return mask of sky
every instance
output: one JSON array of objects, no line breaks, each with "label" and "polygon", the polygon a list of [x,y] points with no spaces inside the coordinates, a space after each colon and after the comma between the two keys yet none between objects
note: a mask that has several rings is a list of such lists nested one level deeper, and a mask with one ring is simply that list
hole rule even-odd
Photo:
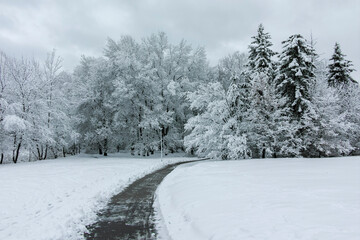
[{"label": "sky", "polygon": [[162,31],[167,33],[169,40],[174,43],[184,39],[195,47],[201,46],[205,48],[210,64],[214,65],[223,57],[236,51],[247,52],[252,36],[256,34],[257,28],[261,22],[264,26],[266,31],[271,34],[275,52],[281,52],[281,42],[287,39],[290,35],[299,33],[308,39],[312,34],[317,43],[316,48],[321,58],[330,59],[335,42],[340,42],[343,53],[347,55],[347,59],[353,61],[354,67],[358,71],[353,74],[354,79],[360,80],[360,0],[212,0],[107,0],[0,0],[0,50],[12,56],[23,56],[32,57],[41,60],[46,58],[46,53],[55,48],[63,60],[63,68],[70,72],[79,62],[81,55],[94,56],[101,56],[108,37],[117,40],[123,35],[130,35],[140,41],[151,34]]}]

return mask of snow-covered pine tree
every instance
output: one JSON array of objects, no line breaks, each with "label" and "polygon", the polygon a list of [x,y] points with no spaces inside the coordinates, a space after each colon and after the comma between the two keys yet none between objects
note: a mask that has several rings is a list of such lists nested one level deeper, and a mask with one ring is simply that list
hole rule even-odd
[{"label": "snow-covered pine tree", "polygon": [[[229,110],[229,118],[228,122],[224,126],[225,129],[227,129],[227,137],[228,155],[227,159],[235,159],[248,158],[252,156],[251,148],[248,148],[247,138],[252,134],[250,130],[251,128],[250,117],[251,109],[251,85],[249,76],[243,71],[238,75],[235,73],[231,81],[232,82],[228,89],[226,99]],[[235,141],[239,141],[237,145],[241,146],[241,151],[234,149],[233,146],[235,146]]]},{"label": "snow-covered pine tree", "polygon": [[249,46],[248,69],[249,67],[250,72],[260,72],[264,73],[270,77],[273,73],[275,69],[275,65],[272,58],[276,53],[269,48],[273,45],[270,41],[271,37],[269,33],[264,32],[264,28],[262,24],[259,24],[257,35],[252,37],[254,39]]},{"label": "snow-covered pine tree", "polygon": [[306,40],[299,34],[289,36],[288,40],[282,42],[283,46],[283,50],[280,56],[280,61],[276,81],[278,91],[283,96],[287,98],[286,107],[290,108],[294,119],[300,119],[311,107],[309,90],[314,84],[314,72],[315,67],[312,62],[313,50]]},{"label": "snow-covered pine tree", "polygon": [[247,113],[246,120],[248,134],[247,143],[252,153],[252,157],[263,157],[296,156],[300,153],[297,147],[299,140],[294,136],[297,129],[297,124],[290,123],[289,108],[283,107],[286,98],[279,96],[275,88],[275,84],[270,81],[268,76],[264,73],[252,73],[252,82],[250,95],[251,103],[250,107]]},{"label": "snow-covered pine tree", "polygon": [[286,41],[283,41],[283,50],[279,57],[280,61],[277,72],[277,76],[275,80],[278,93],[283,97],[285,97],[285,102],[284,107],[289,109],[289,119],[293,129],[295,139],[301,141],[296,144],[298,150],[302,155],[306,155],[308,151],[308,138],[315,127],[312,121],[316,118],[316,113],[311,98],[310,89],[314,87],[315,81],[315,76],[314,72],[316,68],[313,63],[313,59],[315,54],[314,49],[300,34],[290,36]]},{"label": "snow-covered pine tree", "polygon": [[341,51],[339,43],[335,43],[334,52],[331,59],[330,58],[331,63],[328,66],[329,71],[328,76],[328,82],[329,86],[334,87],[340,87],[348,85],[351,83],[356,83],[356,81],[349,75],[355,70],[351,68],[353,66],[351,62],[351,61],[345,59],[346,54],[345,56]]},{"label": "snow-covered pine tree", "polygon": [[[273,80],[275,64],[272,59],[275,54],[276,53],[269,48],[272,46],[270,34],[264,32],[264,28],[262,24],[260,24],[258,30],[257,35],[253,37],[254,41],[249,46],[249,54],[247,68],[245,75],[249,81],[249,86],[250,92],[247,97],[247,101],[250,102],[251,107],[247,107],[248,128],[248,143],[254,157],[266,157],[266,151],[275,152],[269,149],[270,139],[271,137],[267,131],[271,124],[272,118],[279,106],[276,104],[280,101],[272,101],[280,98],[275,95]],[[274,132],[275,128],[270,130]]]}]

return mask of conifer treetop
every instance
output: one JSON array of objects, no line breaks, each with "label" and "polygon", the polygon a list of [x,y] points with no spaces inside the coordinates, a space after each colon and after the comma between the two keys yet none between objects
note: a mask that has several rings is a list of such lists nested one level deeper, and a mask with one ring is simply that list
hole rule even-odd
[{"label": "conifer treetop", "polygon": [[288,98],[286,106],[293,110],[292,111],[295,117],[301,118],[305,111],[311,109],[309,90],[314,85],[314,71],[315,67],[311,58],[314,53],[313,48],[308,43],[300,34],[290,36],[286,41],[283,41],[283,50],[280,56],[280,63],[276,80],[278,90],[282,96]]},{"label": "conifer treetop", "polygon": [[334,52],[330,60],[331,62],[328,67],[329,71],[328,76],[328,82],[329,86],[334,87],[341,87],[345,85],[349,85],[351,83],[357,83],[350,75],[354,70],[353,68],[352,70],[353,63],[352,65],[351,61],[345,59],[346,54],[345,56],[341,51],[340,44],[336,42],[334,48]]},{"label": "conifer treetop", "polygon": [[272,62],[271,59],[276,53],[269,48],[273,45],[270,41],[271,37],[269,33],[264,32],[264,28],[262,24],[260,24],[258,28],[258,30],[257,35],[252,37],[253,40],[249,46],[249,61],[248,65],[250,69],[250,71],[257,72],[267,72],[272,71],[274,67]]}]

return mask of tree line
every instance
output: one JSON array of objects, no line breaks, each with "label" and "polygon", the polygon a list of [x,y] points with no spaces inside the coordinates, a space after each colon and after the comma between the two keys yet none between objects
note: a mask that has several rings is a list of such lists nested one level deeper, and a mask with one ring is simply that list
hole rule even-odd
[{"label": "tree line", "polygon": [[79,153],[80,149],[105,155],[109,153],[125,149],[134,154],[148,156],[159,150],[161,138],[166,153],[184,151],[201,156],[225,159],[264,157],[307,157],[340,156],[359,153],[360,145],[360,97],[358,83],[351,77],[352,65],[341,51],[340,45],[336,43],[333,56],[329,61],[320,59],[315,50],[315,42],[306,40],[300,35],[293,35],[283,42],[282,53],[273,52],[270,34],[260,25],[247,53],[236,52],[220,60],[215,67],[209,66],[204,48],[194,48],[184,40],[176,44],[170,43],[164,33],[153,34],[139,42],[130,36],[123,36],[117,42],[109,38],[102,57],[83,56],[80,63],[71,74],[62,71],[60,59],[53,50],[43,62],[22,58],[12,58],[0,52],[0,144],[1,162],[33,161]]},{"label": "tree line", "polygon": [[360,93],[358,84],[350,75],[353,70],[351,62],[345,59],[345,55],[340,51],[340,45],[336,43],[333,55],[328,64],[326,60],[320,60],[315,50],[315,42],[311,39],[309,41],[299,34],[292,35],[286,40],[282,42],[282,52],[278,54],[271,50],[272,44],[270,34],[266,32],[261,24],[249,47],[249,51],[247,55],[236,53],[220,61],[218,68],[217,80],[205,85],[200,89],[189,94],[192,109],[198,111],[197,115],[190,118],[185,127],[189,134],[185,138],[185,144],[187,151],[195,151],[198,155],[226,159],[232,159],[268,157],[311,157],[342,156],[359,153],[360,133]]}]

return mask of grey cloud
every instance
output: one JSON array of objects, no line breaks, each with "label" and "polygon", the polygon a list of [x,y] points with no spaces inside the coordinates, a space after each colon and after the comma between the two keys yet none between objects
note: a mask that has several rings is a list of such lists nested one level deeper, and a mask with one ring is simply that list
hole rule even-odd
[{"label": "grey cloud", "polygon": [[[13,0],[6,3],[0,2],[0,34],[0,50],[8,50],[15,55],[31,53],[41,56],[47,51],[55,47],[64,59],[64,65],[69,71],[77,64],[81,54],[100,55],[107,37],[118,39],[121,35],[128,34],[140,39],[158,31],[165,31],[171,41],[177,42],[184,39],[196,46],[205,46],[211,63],[215,64],[218,59],[236,50],[246,51],[259,23],[263,23],[266,29],[273,36],[274,50],[281,51],[281,42],[293,33],[300,33],[309,38],[311,31],[317,40],[317,49],[323,58],[329,58],[333,50],[333,46],[336,40],[341,44],[343,51],[354,64],[356,69],[360,70],[360,51],[359,47],[360,33],[360,3],[356,0],[319,0],[315,1],[309,0],[300,1],[276,0],[267,1],[263,0],[242,1],[228,0],[196,0],[170,1],[166,0],[122,1],[113,0],[103,1],[93,0],[89,1],[81,0],[77,1],[65,0],[52,1],[38,0]],[[359,80],[359,71],[353,75]]]}]

